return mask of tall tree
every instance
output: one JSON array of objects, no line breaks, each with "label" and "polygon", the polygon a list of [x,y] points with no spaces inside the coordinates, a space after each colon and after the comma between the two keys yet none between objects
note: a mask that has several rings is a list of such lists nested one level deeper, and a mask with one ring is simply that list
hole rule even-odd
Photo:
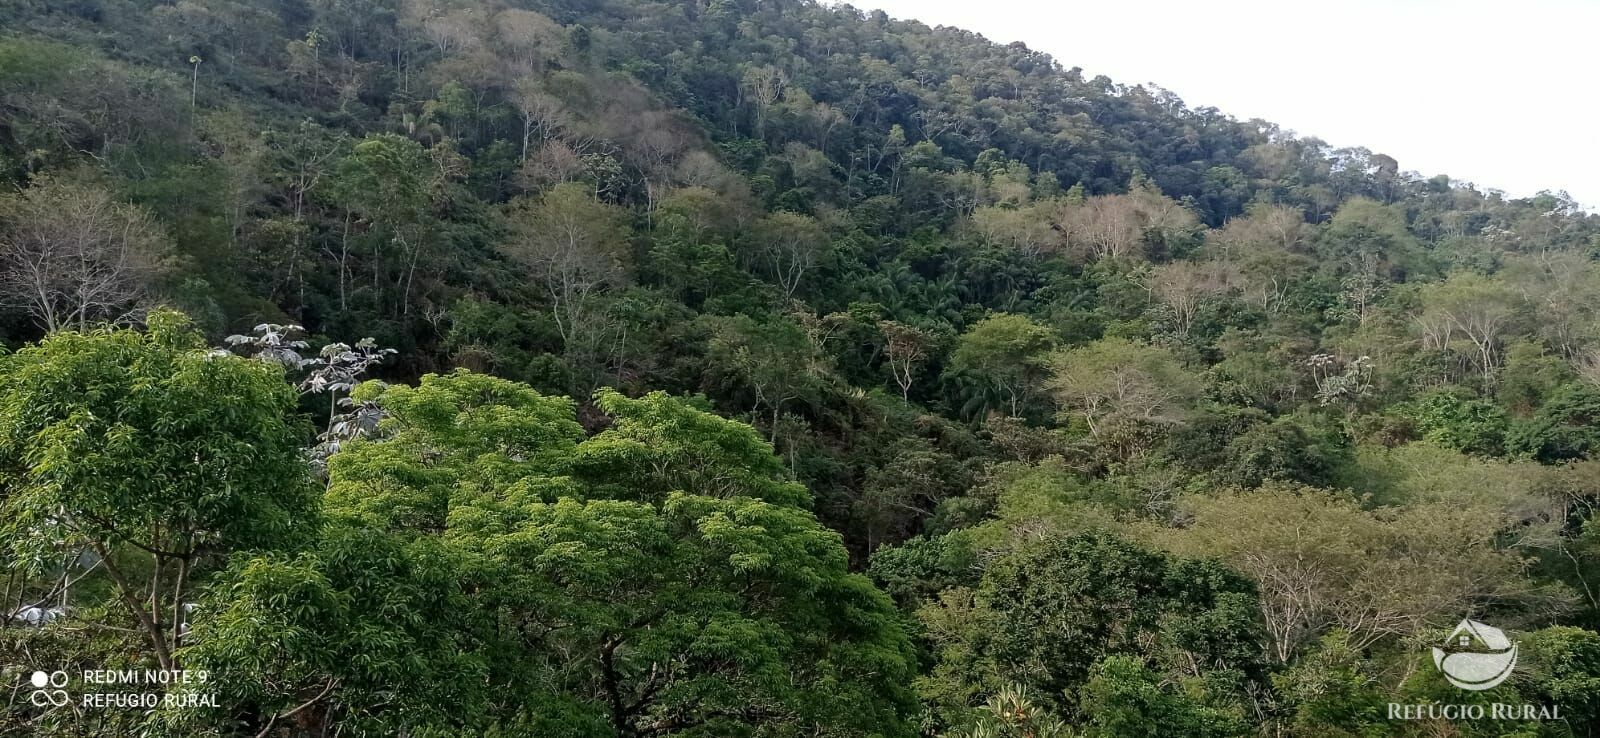
[{"label": "tall tree", "polygon": [[123,322],[144,304],[170,247],[163,229],[142,208],[120,201],[106,188],[69,176],[36,176],[30,186],[18,193],[0,196],[0,300],[21,307],[47,331],[66,329],[84,330],[97,321]]},{"label": "tall tree", "polygon": [[1092,435],[1100,435],[1119,423],[1129,422],[1163,424],[1177,423],[1185,418],[1200,389],[1197,380],[1165,349],[1116,338],[1108,338],[1088,345],[1059,352],[1052,357],[1049,385],[1062,409],[1082,414]]},{"label": "tall tree", "polygon": [[586,187],[573,183],[556,186],[537,200],[522,198],[511,202],[506,211],[512,236],[501,248],[525,270],[549,301],[549,309],[569,357],[583,357],[595,347],[591,344],[598,332],[597,297],[605,291],[626,284],[629,269],[628,230],[624,211],[594,199]]},{"label": "tall tree", "polygon": [[119,602],[138,624],[162,669],[176,669],[191,575],[204,563],[234,551],[290,545],[316,513],[315,498],[301,449],[309,433],[279,365],[213,352],[179,315],[160,311],[151,316],[149,332],[105,329],[87,333],[59,333],[6,359],[0,378],[0,461],[8,471],[0,483],[0,537],[18,561],[37,560],[40,549],[83,547],[93,552],[108,575]]}]

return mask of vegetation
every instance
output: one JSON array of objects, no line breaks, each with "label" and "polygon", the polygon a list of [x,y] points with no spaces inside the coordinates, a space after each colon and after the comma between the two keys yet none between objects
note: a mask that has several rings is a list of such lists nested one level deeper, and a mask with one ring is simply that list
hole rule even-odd
[{"label": "vegetation", "polygon": [[[1169,92],[1085,77],[1021,46],[816,2],[589,0],[9,1],[0,39],[0,545],[5,551],[0,672],[13,687],[0,733],[25,735],[700,736],[1591,736],[1600,734],[1600,224],[1558,192],[1522,199],[1404,170],[1393,158],[1186,106]],[[86,708],[29,702],[31,671],[148,668],[207,675],[150,690],[217,705]],[[1465,616],[1507,629],[1522,649],[1513,678],[1484,693],[1450,687],[1427,653]],[[1562,721],[1389,720],[1388,702],[1560,705]]]}]

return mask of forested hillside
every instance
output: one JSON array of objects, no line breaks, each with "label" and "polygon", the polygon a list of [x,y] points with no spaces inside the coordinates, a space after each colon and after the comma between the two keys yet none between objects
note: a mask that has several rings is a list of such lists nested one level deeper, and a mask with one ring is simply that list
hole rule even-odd
[{"label": "forested hillside", "polygon": [[[0,0],[0,544],[6,549],[0,667],[13,695],[0,716],[4,735],[725,737],[1402,736],[1600,736],[1600,221],[1557,193],[1521,200],[1183,102],[1167,91],[1094,79],[1024,46],[817,2],[750,0]],[[155,688],[217,706],[90,707],[28,702],[30,672],[66,670],[72,694],[149,689],[80,685],[85,668],[204,671],[206,681]],[[1508,630],[1521,650],[1515,675],[1487,692],[1450,687],[1428,653],[1466,616]],[[1558,706],[1560,720],[1390,719],[1389,702]]]}]

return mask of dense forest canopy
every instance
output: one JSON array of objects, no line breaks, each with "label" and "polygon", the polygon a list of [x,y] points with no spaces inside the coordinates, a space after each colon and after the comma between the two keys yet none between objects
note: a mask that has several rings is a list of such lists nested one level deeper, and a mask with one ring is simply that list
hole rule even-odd
[{"label": "dense forest canopy", "polygon": [[[809,0],[0,0],[0,544],[5,550],[0,672],[14,688],[0,730],[12,735],[721,737],[1596,736],[1600,728],[1600,221],[1559,192],[1518,199],[1182,101],[1166,90],[1091,78],[1025,46]],[[204,682],[99,687],[215,701],[125,708],[29,701],[32,670],[82,672],[130,667],[207,674]],[[1485,692],[1451,687],[1428,653],[1465,617],[1506,629],[1520,650],[1513,676]],[[1393,720],[1391,704],[1526,704],[1560,719],[1503,720],[1452,713]]]}]

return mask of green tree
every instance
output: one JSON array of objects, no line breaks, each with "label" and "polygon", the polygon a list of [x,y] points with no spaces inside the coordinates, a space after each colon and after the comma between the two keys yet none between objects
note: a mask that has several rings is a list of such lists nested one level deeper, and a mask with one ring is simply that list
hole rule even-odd
[{"label": "green tree", "polygon": [[1505,450],[1505,437],[1510,424],[1505,412],[1499,406],[1484,400],[1464,398],[1458,394],[1437,390],[1424,396],[1411,405],[1411,414],[1426,439],[1464,452],[1488,456],[1502,455]]},{"label": "green tree", "polygon": [[1600,633],[1570,626],[1552,626],[1531,632],[1519,639],[1519,647],[1527,650],[1529,669],[1525,677],[1530,684],[1522,690],[1544,705],[1559,705],[1565,722],[1569,725],[1574,736],[1591,735],[1600,727]]},{"label": "green tree", "polygon": [[829,243],[827,234],[816,220],[806,215],[780,210],[757,223],[752,236],[753,242],[745,248],[747,259],[753,266],[778,284],[785,298],[793,298],[804,283],[805,278],[815,267]]},{"label": "green tree", "polygon": [[1291,720],[1298,734],[1331,738],[1365,738],[1386,735],[1388,730],[1384,704],[1393,698],[1385,692],[1374,671],[1376,667],[1349,643],[1347,634],[1337,630],[1327,634],[1297,662],[1284,672],[1274,675],[1274,687],[1285,699],[1292,713]]},{"label": "green tree", "polygon": [[1090,679],[1085,687],[1083,700],[1090,727],[1087,735],[1108,738],[1179,735],[1203,738],[1252,735],[1251,726],[1239,706],[1212,706],[1192,694],[1193,689],[1172,688],[1160,674],[1147,669],[1137,658],[1129,656],[1110,656],[1095,665]]},{"label": "green tree", "polygon": [[289,546],[317,512],[302,449],[310,430],[296,411],[296,394],[283,378],[281,366],[208,351],[200,337],[179,314],[153,313],[148,332],[109,329],[55,334],[6,358],[0,377],[0,462],[7,471],[0,482],[0,534],[14,561],[36,562],[62,551],[90,550],[100,561],[122,607],[135,619],[162,668],[175,668],[174,647],[183,641],[184,605],[197,568],[233,551]]},{"label": "green tree", "polygon": [[709,318],[705,321],[713,331],[708,342],[708,380],[720,376],[728,377],[746,389],[751,417],[767,416],[769,441],[776,442],[783,410],[792,402],[810,399],[832,375],[829,359],[819,348],[801,325],[785,316],[774,316],[763,322],[744,314],[738,316]]},{"label": "green tree", "polygon": [[[328,508],[337,525],[323,536],[331,548],[295,559],[261,559],[241,565],[210,607],[220,614],[200,647],[219,664],[234,650],[256,649],[284,662],[244,661],[235,667],[234,708],[259,727],[299,705],[325,723],[363,727],[369,734],[434,730],[540,729],[562,735],[723,735],[761,726],[751,734],[906,735],[913,654],[892,603],[861,575],[851,574],[841,540],[801,507],[807,495],[751,427],[706,413],[661,393],[634,400],[606,390],[595,398],[611,427],[585,439],[569,399],[545,397],[515,382],[459,372],[425,377],[418,387],[363,385],[355,396],[387,413],[376,438],[353,440],[329,460]],[[438,704],[460,705],[460,710],[392,706],[393,695],[466,689],[465,682],[482,686]],[[351,545],[372,549],[348,564],[338,552]],[[404,612],[404,619],[374,618],[372,612]],[[415,665],[431,653],[443,657],[438,663]]]},{"label": "green tree", "polygon": [[1102,533],[1032,540],[988,564],[968,605],[947,595],[940,605],[924,609],[923,617],[941,659],[923,683],[925,695],[941,699],[996,689],[1006,683],[1017,683],[1037,692],[1065,715],[1091,717],[1091,707],[1060,698],[1075,694],[1091,680],[1094,667],[1105,656],[1127,655],[1145,658],[1172,674],[1199,678],[1199,670],[1253,673],[1259,660],[1261,634],[1252,583],[1216,562],[1173,558]]},{"label": "green tree", "polygon": [[566,350],[575,358],[587,357],[596,350],[595,342],[603,316],[595,311],[597,295],[626,283],[629,263],[628,230],[623,210],[596,200],[582,184],[568,183],[552,189],[537,200],[525,199],[514,200],[506,210],[512,237],[501,247],[523,269],[544,294]]},{"label": "green tree", "polygon": [[1085,346],[1059,352],[1050,358],[1051,374],[1048,384],[1063,410],[1080,414],[1086,421],[1091,434],[1099,436],[1121,423],[1161,424],[1182,422],[1199,392],[1199,382],[1167,350],[1119,338],[1107,338]]},{"label": "green tree", "polygon": [[[466,592],[477,583],[467,578],[459,556],[435,539],[408,540],[378,531],[335,524],[324,530],[312,546],[305,550],[243,558],[218,577],[197,613],[192,645],[180,651],[185,668],[208,673],[207,682],[184,685],[180,691],[215,694],[230,716],[256,734],[273,735],[275,727],[310,734],[333,726],[350,735],[455,734],[484,725],[491,693],[482,686],[489,678],[482,619]],[[199,735],[216,722],[209,710],[171,708],[160,714],[160,724],[174,735]]]},{"label": "green tree", "polygon": [[1589,457],[1600,450],[1600,389],[1584,383],[1569,383],[1556,391],[1546,403],[1529,419],[1514,425],[1507,438],[1507,448],[1511,453],[1529,456],[1545,463]]},{"label": "green tree", "polygon": [[947,734],[948,738],[1067,738],[1073,734],[1066,724],[1037,702],[1024,687],[1009,686],[1001,689],[976,711],[975,721],[970,727]]},{"label": "green tree", "polygon": [[1010,416],[1017,417],[1024,413],[1037,385],[1044,375],[1043,358],[1058,340],[1048,328],[1020,315],[998,313],[979,321],[960,336],[949,361],[949,371],[970,380],[980,390],[972,394],[965,409],[971,414],[980,407],[989,410],[1004,408]]},{"label": "green tree", "polygon": [[[415,142],[395,134],[375,134],[362,140],[337,164],[328,194],[347,212],[346,234],[354,218],[364,223],[372,243],[369,259],[375,301],[383,307],[389,281],[400,293],[393,303],[393,316],[409,314],[416,273],[428,248],[435,244],[437,223],[432,210],[433,204],[444,196],[444,187],[454,170],[437,159],[452,152],[430,151]],[[337,257],[340,309],[348,309],[351,273],[349,235],[342,237]]]}]

